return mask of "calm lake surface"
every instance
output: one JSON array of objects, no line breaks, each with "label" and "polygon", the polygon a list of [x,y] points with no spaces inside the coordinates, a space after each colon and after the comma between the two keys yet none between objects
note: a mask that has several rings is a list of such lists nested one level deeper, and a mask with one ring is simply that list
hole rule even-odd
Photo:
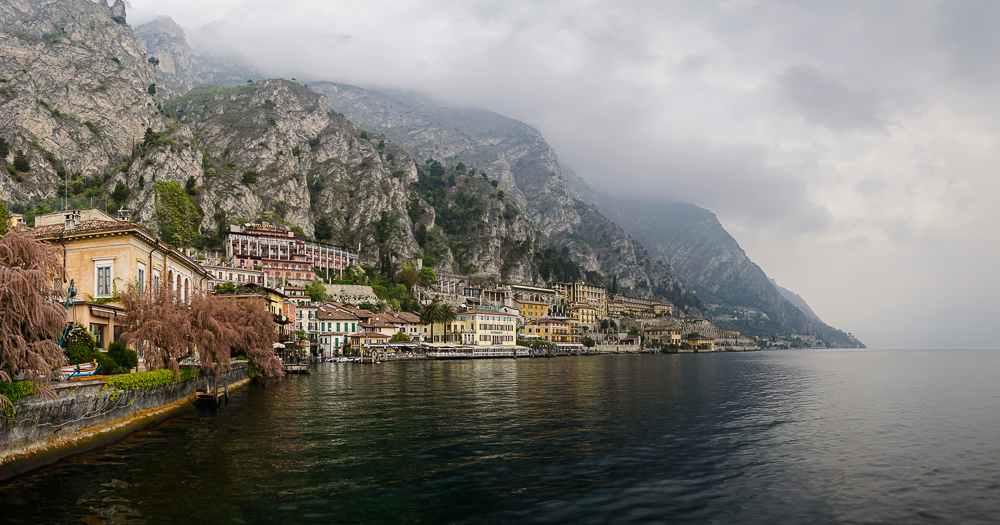
[{"label": "calm lake surface", "polygon": [[687,355],[635,355],[538,359],[319,365],[310,376],[292,376],[237,390],[226,408],[192,411],[116,443],[0,484],[0,523],[24,523],[370,523],[1000,523],[1000,351],[801,350]]}]

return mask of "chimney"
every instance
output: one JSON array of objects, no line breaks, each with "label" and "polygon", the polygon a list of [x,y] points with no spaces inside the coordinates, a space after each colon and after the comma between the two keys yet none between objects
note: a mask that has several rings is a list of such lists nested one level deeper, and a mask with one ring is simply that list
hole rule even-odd
[{"label": "chimney", "polygon": [[117,219],[120,222],[129,222],[129,210],[123,207],[118,210],[118,214]]},{"label": "chimney", "polygon": [[70,231],[76,229],[80,224],[81,219],[81,215],[79,210],[73,210],[67,212],[65,216],[65,231]]}]

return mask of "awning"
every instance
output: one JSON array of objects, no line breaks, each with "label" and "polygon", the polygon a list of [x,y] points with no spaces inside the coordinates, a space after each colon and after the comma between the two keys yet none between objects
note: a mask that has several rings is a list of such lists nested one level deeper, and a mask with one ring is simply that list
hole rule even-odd
[{"label": "awning", "polygon": [[284,347],[286,346],[281,343],[273,343],[273,348],[277,349],[278,348],[286,348]]},{"label": "awning", "polygon": [[115,310],[90,306],[91,314],[99,317],[108,318],[112,319],[118,317],[123,317],[125,316],[124,312],[119,312]]}]

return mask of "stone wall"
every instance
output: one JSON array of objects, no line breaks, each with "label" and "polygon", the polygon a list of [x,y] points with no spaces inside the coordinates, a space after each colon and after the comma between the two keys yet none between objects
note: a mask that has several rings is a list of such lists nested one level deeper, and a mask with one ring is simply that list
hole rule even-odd
[{"label": "stone wall", "polygon": [[[0,480],[4,479],[53,462],[72,454],[82,452],[122,438],[136,430],[193,407],[195,392],[206,387],[207,380],[203,377],[196,380],[177,381],[171,384],[121,391],[114,388],[105,388],[105,379],[53,382],[55,400],[36,395],[23,397],[15,404],[16,414],[15,419],[0,418]],[[219,389],[226,383],[231,389],[249,382],[247,362],[233,361],[231,370],[219,378]]]}]

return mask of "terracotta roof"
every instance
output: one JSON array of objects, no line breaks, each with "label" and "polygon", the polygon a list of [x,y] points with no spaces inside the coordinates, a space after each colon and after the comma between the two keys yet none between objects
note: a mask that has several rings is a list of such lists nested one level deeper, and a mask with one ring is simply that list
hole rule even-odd
[{"label": "terracotta roof", "polygon": [[76,228],[66,232],[64,223],[33,227],[31,230],[35,237],[40,237],[57,236],[61,233],[70,234],[77,234],[106,231],[111,231],[126,230],[140,227],[134,223],[128,222],[96,220],[82,220]]},{"label": "terracotta roof", "polygon": [[377,314],[374,317],[375,320],[391,324],[404,324],[407,322],[393,314],[385,313]]},{"label": "terracotta roof", "polygon": [[392,328],[396,327],[393,324],[380,321],[376,321],[372,320],[373,321],[368,321],[360,323],[360,326],[367,328]]},{"label": "terracotta roof", "polygon": [[408,312],[400,312],[394,315],[407,323],[422,323],[419,315],[414,313]]},{"label": "terracotta roof", "polygon": [[359,318],[352,314],[340,311],[330,307],[322,306],[317,309],[317,318],[323,320],[359,320]]},{"label": "terracotta roof", "polygon": [[81,220],[76,228],[66,231],[64,222],[33,227],[29,229],[36,238],[40,239],[57,238],[62,234],[64,238],[68,236],[82,235],[91,233],[112,232],[122,232],[134,230],[154,241],[161,242],[183,260],[187,260],[192,265],[201,272],[204,277],[212,278],[211,274],[200,263],[173,246],[164,242],[144,228],[134,223],[121,221],[88,219],[89,220]]}]

